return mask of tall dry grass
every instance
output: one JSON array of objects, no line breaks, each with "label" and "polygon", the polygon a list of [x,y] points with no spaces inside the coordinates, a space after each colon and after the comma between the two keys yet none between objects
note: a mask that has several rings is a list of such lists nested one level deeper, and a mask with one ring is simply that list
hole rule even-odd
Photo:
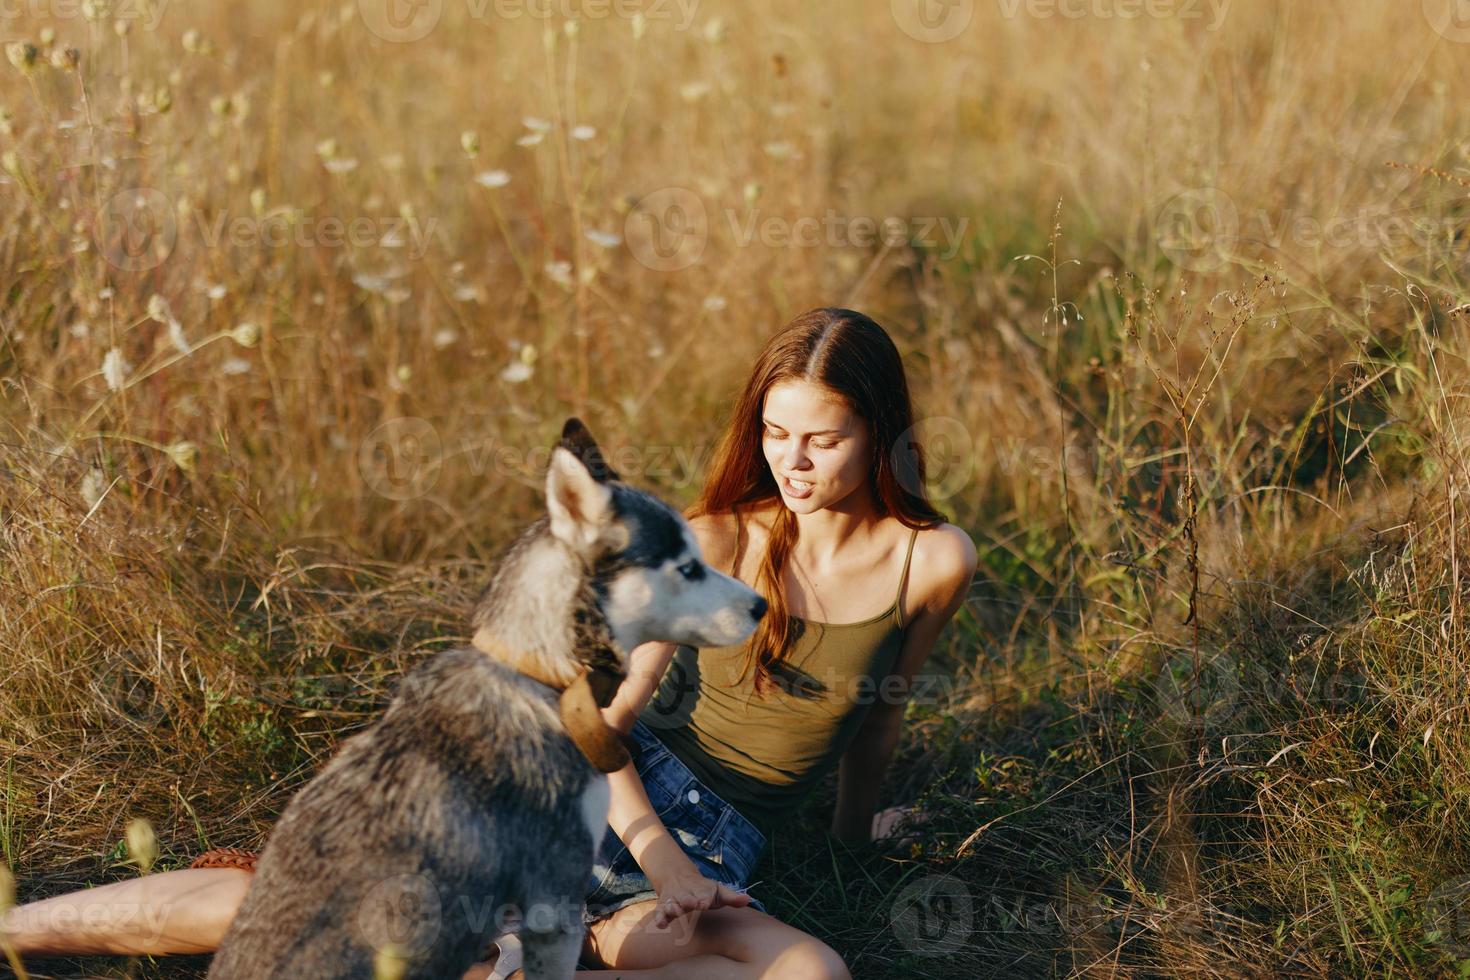
[{"label": "tall dry grass", "polygon": [[[497,545],[537,510],[542,455],[568,413],[582,414],[631,478],[682,503],[691,499],[741,371],[770,330],[811,305],[862,308],[896,335],[923,408],[941,506],[983,546],[975,593],[936,654],[886,788],[892,801],[923,798],[937,816],[921,846],[880,863],[821,841],[831,785],[772,847],[755,893],[844,952],[858,976],[1093,975],[1419,975],[1464,970],[1470,939],[1453,912],[1470,855],[1465,587],[1467,182],[1470,178],[1470,45],[1431,28],[1424,4],[1295,5],[1153,6],[1173,15],[1109,16],[1127,5],[981,4],[955,39],[928,44],[901,30],[896,5],[703,2],[684,26],[675,7],[648,5],[645,17],[511,18],[475,4],[444,4],[436,29],[408,44],[375,36],[358,5],[30,6],[1,21],[13,58],[0,77],[3,144],[0,341],[0,629],[3,852],[25,898],[124,873],[123,827],[141,815],[158,829],[164,868],[209,845],[258,845],[284,801],[419,656],[463,638],[465,610]],[[901,219],[903,241],[865,241],[853,219]],[[145,975],[187,975],[198,966],[157,963]]]}]

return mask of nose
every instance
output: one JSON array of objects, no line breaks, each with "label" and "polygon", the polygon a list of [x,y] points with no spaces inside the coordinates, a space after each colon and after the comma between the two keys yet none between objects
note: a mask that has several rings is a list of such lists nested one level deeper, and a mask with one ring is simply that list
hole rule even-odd
[{"label": "nose", "polygon": [[768,603],[763,597],[757,596],[751,607],[751,615],[754,620],[759,621],[767,611],[768,607]]},{"label": "nose", "polygon": [[791,440],[787,453],[785,455],[784,464],[786,471],[796,471],[802,469],[806,459],[804,452],[800,445],[797,441]]}]

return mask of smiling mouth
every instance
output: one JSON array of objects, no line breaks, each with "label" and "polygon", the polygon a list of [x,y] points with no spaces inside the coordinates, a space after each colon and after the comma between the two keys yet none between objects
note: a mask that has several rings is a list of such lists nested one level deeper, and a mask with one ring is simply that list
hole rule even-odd
[{"label": "smiling mouth", "polygon": [[805,492],[813,488],[815,484],[796,480],[789,477],[783,477],[789,487],[798,492]]}]

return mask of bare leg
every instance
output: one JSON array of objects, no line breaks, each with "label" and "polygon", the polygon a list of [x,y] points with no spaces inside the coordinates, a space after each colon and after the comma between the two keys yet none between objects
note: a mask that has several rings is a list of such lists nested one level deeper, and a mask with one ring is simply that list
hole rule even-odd
[{"label": "bare leg", "polygon": [[[816,938],[764,914],[748,908],[721,909],[693,913],[679,918],[667,930],[652,927],[653,901],[628,907],[593,925],[584,937],[583,959],[602,963],[610,969],[577,970],[574,977],[614,980],[682,980],[695,975],[702,980],[852,980],[841,956]],[[485,980],[491,971],[491,963],[478,964],[461,980]],[[526,980],[525,974],[517,970],[510,980]]]},{"label": "bare leg", "polygon": [[0,921],[0,931],[21,956],[92,955],[157,955],[206,953],[215,950],[243,900],[252,875],[239,869],[215,868],[165,872],[70,893],[16,907]]},{"label": "bare leg", "polygon": [[754,909],[739,907],[692,912],[662,930],[652,926],[654,900],[627,907],[590,927],[584,945],[584,955],[613,969],[576,971],[577,978],[668,978],[672,980],[694,976],[707,980],[852,980],[840,956],[819,939]]}]

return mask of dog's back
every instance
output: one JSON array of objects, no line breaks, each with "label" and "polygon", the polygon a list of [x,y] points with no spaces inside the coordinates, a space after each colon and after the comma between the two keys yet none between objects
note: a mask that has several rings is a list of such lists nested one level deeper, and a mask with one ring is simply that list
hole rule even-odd
[{"label": "dog's back", "polygon": [[208,976],[219,980],[253,977],[374,977],[376,957],[401,957],[404,978],[456,978],[482,954],[509,917],[524,918],[527,928],[580,930],[587,862],[546,861],[547,854],[584,850],[588,861],[601,838],[606,802],[606,778],[592,770],[560,725],[555,693],[469,647],[443,652],[406,675],[393,702],[378,723],[345,742],[327,767],[287,807],[262,856],[255,879]]}]

